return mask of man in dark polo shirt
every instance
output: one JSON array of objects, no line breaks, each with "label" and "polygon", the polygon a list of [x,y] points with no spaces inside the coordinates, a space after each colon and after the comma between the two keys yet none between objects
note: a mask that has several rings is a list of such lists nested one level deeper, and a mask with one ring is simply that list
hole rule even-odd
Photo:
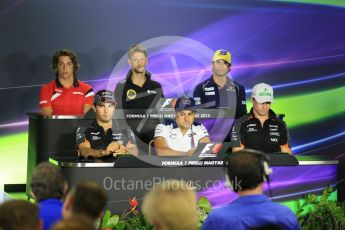
[{"label": "man in dark polo shirt", "polygon": [[[151,74],[146,68],[148,61],[146,48],[139,44],[135,44],[130,47],[128,51],[128,62],[131,67],[127,74],[126,78],[122,81],[118,83],[115,89],[115,96],[118,105],[117,109],[124,109],[124,115],[131,114],[136,114],[136,110],[140,110],[145,113],[146,110],[154,108],[160,98],[164,97],[161,84],[151,79]],[[137,140],[137,143],[144,152],[147,148],[147,144],[153,139],[155,127],[159,123],[157,120],[143,119],[140,118],[136,119],[126,119],[127,123],[134,132],[135,134],[140,140]],[[140,142],[141,139],[144,143]]]},{"label": "man in dark polo shirt", "polygon": [[76,136],[76,142],[78,149],[80,155],[86,157],[97,157],[95,158],[111,155],[115,156],[118,154],[129,153],[135,155],[139,154],[133,132],[129,129],[122,128],[112,120],[115,109],[115,101],[113,93],[111,91],[103,90],[99,90],[95,96],[94,104],[96,113],[96,118],[89,127],[81,126],[77,129]]},{"label": "man in dark polo shirt", "polygon": [[290,144],[290,140],[287,128],[285,122],[278,119],[275,113],[270,108],[273,101],[273,88],[269,85],[261,82],[253,87],[251,99],[253,106],[249,113],[236,121],[232,131],[231,138],[233,148],[232,152],[243,150],[244,148],[258,150],[267,153],[282,152],[291,154]]}]

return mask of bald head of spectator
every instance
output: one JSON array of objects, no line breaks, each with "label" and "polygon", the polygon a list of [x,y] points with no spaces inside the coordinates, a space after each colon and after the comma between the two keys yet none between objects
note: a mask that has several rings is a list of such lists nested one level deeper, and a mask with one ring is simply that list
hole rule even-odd
[{"label": "bald head of spectator", "polygon": [[145,196],[143,204],[143,211],[149,222],[154,225],[156,229],[165,230],[184,230],[197,229],[197,223],[198,219],[197,210],[196,194],[188,184],[182,181],[174,180],[168,180],[157,186]]},{"label": "bald head of spectator", "polygon": [[77,215],[82,215],[91,219],[95,221],[102,216],[102,214],[107,202],[107,194],[105,190],[101,185],[96,182],[92,181],[86,181],[80,183],[74,187],[72,189],[68,194],[64,203],[63,210],[63,215],[64,219]]},{"label": "bald head of spectator", "polygon": [[23,200],[13,200],[11,201],[7,201],[0,205],[0,229],[3,230],[41,230],[41,224],[39,219],[38,210],[37,206],[27,201]]}]

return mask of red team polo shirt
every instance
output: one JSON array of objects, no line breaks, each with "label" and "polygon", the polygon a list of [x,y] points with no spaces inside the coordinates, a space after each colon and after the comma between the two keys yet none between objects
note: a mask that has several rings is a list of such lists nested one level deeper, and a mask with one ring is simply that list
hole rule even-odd
[{"label": "red team polo shirt", "polygon": [[52,81],[47,84],[42,86],[40,93],[40,108],[51,106],[53,111],[53,115],[70,115],[83,116],[83,108],[84,104],[92,105],[94,98],[94,94],[93,90],[91,86],[78,80],[74,82],[73,86],[68,89],[64,88],[57,79]]}]

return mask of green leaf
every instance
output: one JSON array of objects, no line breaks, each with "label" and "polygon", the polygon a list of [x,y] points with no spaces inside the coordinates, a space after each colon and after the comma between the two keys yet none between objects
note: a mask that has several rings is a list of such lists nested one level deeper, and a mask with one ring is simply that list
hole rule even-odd
[{"label": "green leaf", "polygon": [[212,211],[212,207],[209,201],[206,197],[202,196],[202,198],[201,196],[198,202],[198,206],[199,208],[204,210],[207,214],[211,212]]},{"label": "green leaf", "polygon": [[115,229],[118,230],[124,230],[126,227],[126,222],[122,221],[120,221],[116,224]]},{"label": "green leaf", "polygon": [[113,228],[118,224],[119,220],[119,216],[117,215],[113,215],[108,221],[108,222],[107,226],[111,228]]},{"label": "green leaf", "polygon": [[101,225],[102,228],[106,228],[108,227],[107,224],[109,219],[111,215],[111,214],[110,210],[106,210],[106,211],[103,217]]}]

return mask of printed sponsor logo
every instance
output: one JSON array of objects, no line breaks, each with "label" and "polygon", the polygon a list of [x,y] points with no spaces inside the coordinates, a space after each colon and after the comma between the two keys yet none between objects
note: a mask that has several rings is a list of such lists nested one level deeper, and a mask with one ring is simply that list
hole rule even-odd
[{"label": "printed sponsor logo", "polygon": [[264,88],[264,91],[260,92],[259,91],[259,96],[272,96],[271,92],[270,91],[269,93],[267,88]]},{"label": "printed sponsor logo", "polygon": [[276,136],[280,137],[280,133],[278,132],[270,132],[269,135],[272,136]]},{"label": "printed sponsor logo", "polygon": [[205,87],[204,90],[207,91],[214,91],[216,89],[213,87]]},{"label": "printed sponsor logo", "polygon": [[157,94],[157,92],[152,90],[147,90],[147,93],[150,94]]},{"label": "printed sponsor logo", "polygon": [[131,89],[129,89],[128,91],[127,89],[126,95],[128,99],[132,99],[131,100],[136,98],[136,94],[137,95],[135,90]]},{"label": "printed sponsor logo", "polygon": [[92,136],[91,138],[93,141],[101,139],[101,137],[97,136]]},{"label": "printed sponsor logo", "polygon": [[78,95],[76,94],[80,95],[83,95],[83,93],[78,91],[77,92],[73,92],[73,94]]},{"label": "printed sponsor logo", "polygon": [[255,128],[249,128],[247,131],[247,133],[253,132],[257,132],[258,130]]},{"label": "printed sponsor logo", "polygon": [[271,138],[271,141],[274,142],[278,142],[278,138]]}]

